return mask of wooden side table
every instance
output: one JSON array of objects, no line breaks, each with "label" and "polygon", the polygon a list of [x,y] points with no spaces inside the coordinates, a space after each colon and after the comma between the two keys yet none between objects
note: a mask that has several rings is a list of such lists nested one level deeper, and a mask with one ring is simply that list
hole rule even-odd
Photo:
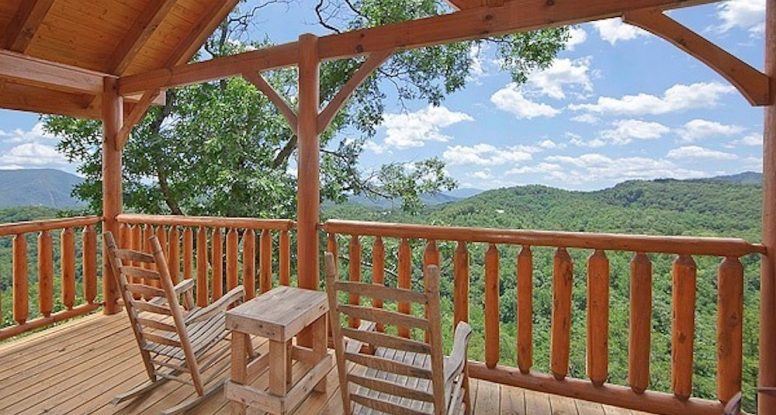
[{"label": "wooden side table", "polygon": [[[325,391],[325,377],[332,365],[332,360],[327,351],[327,321],[328,305],[326,293],[289,287],[278,287],[227,312],[226,327],[232,331],[231,379],[225,385],[225,398],[232,400],[233,414],[244,414],[248,405],[275,414],[285,414],[297,407],[312,391]],[[251,346],[250,334],[269,339],[269,353],[247,364]],[[311,328],[313,344],[311,349],[292,344],[292,339],[307,326]],[[269,392],[257,390],[249,385],[263,369],[269,366]],[[293,385],[291,369],[292,359],[312,367]]]}]

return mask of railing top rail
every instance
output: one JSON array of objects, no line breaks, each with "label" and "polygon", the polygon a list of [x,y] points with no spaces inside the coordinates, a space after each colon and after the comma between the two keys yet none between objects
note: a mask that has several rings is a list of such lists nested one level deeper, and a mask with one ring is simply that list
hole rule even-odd
[{"label": "railing top rail", "polygon": [[634,235],[603,233],[593,233],[482,228],[456,227],[338,220],[330,220],[323,224],[323,229],[328,233],[377,236],[395,238],[444,240],[519,245],[629,251],[634,252],[719,256],[726,257],[739,257],[753,253],[766,254],[764,245],[751,243],[742,239],[734,238],[671,236]]},{"label": "railing top rail", "polygon": [[154,225],[171,226],[175,225],[180,226],[197,226],[227,228],[239,228],[250,229],[287,231],[293,229],[295,225],[294,221],[287,219],[268,219],[246,218],[208,217],[170,215],[119,214],[116,219],[121,223],[136,225]]},{"label": "railing top rail", "polygon": [[99,223],[102,219],[100,216],[81,216],[77,217],[54,219],[40,220],[12,223],[4,224],[0,224],[0,236],[5,236],[44,231],[91,225]]}]

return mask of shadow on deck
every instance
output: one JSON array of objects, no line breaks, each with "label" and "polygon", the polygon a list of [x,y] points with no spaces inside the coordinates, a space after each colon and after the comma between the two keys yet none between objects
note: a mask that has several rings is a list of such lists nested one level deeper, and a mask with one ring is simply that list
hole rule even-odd
[{"label": "shadow on deck", "polygon": [[[113,396],[145,381],[145,372],[125,315],[121,313],[114,316],[92,315],[0,346],[0,414],[92,414],[158,414],[160,410],[176,405],[194,394],[192,386],[169,382],[150,394],[119,406],[114,406],[109,402]],[[473,406],[476,414],[585,415],[632,415],[638,412],[480,381],[472,380]],[[343,414],[336,370],[331,370],[327,377],[327,393],[313,394],[296,410],[296,414]],[[220,392],[191,412],[198,414],[229,414],[231,409]],[[260,376],[253,384],[266,388],[267,376]],[[260,344],[258,349],[265,350],[268,345]]]}]

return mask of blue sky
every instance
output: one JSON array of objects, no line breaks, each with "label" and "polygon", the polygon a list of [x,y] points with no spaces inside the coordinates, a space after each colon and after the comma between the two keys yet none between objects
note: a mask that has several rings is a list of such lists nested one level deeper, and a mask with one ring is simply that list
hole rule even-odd
[{"label": "blue sky", "polygon": [[[569,49],[560,54],[550,69],[532,74],[527,85],[515,87],[506,72],[501,72],[488,47],[471,53],[476,69],[465,89],[448,97],[441,107],[433,108],[422,102],[406,102],[404,108],[390,96],[385,120],[374,140],[367,143],[361,166],[365,171],[390,161],[407,163],[435,156],[446,160],[448,172],[461,186],[485,189],[527,184],[543,184],[556,187],[583,190],[605,188],[627,179],[688,178],[762,170],[762,110],[751,106],[716,73],[664,41],[615,19],[575,27]],[[756,67],[762,68],[765,0],[733,0],[722,3],[674,11],[670,15]],[[0,110],[0,169],[50,167],[75,172],[75,166],[67,164],[54,148],[58,138],[43,134],[36,114]],[[275,42],[291,41],[301,32],[325,33],[313,22],[312,1],[302,0],[292,6],[278,5],[262,10],[251,33],[260,38],[265,32]]]}]

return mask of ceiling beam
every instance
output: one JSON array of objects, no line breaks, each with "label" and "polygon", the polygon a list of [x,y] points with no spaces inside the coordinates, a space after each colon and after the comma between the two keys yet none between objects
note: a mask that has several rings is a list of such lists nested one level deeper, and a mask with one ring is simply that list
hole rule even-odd
[{"label": "ceiling beam", "polygon": [[10,80],[19,83],[41,87],[59,91],[80,93],[92,95],[101,94],[103,78],[110,75],[73,66],[39,59],[17,53],[4,50],[0,50],[0,78]]},{"label": "ceiling beam", "polygon": [[134,21],[130,28],[109,59],[104,72],[114,74],[122,74],[127,68],[159,26],[165,17],[175,4],[177,0],[160,0],[151,2]]},{"label": "ceiling beam", "polygon": [[27,49],[39,27],[55,0],[21,0],[16,13],[6,28],[2,40],[2,49],[6,49],[18,52],[23,52]]},{"label": "ceiling beam", "polygon": [[[404,50],[434,45],[580,23],[620,16],[629,11],[647,8],[657,8],[664,10],[714,2],[719,0],[580,0],[574,1],[512,0],[500,6],[483,6],[438,16],[326,36],[319,39],[319,57],[324,60],[347,58],[390,49]],[[162,89],[235,76],[250,71],[260,71],[295,65],[298,58],[298,43],[292,42],[286,44],[221,58],[142,73],[120,78],[119,90],[122,95],[160,88]]]}]

